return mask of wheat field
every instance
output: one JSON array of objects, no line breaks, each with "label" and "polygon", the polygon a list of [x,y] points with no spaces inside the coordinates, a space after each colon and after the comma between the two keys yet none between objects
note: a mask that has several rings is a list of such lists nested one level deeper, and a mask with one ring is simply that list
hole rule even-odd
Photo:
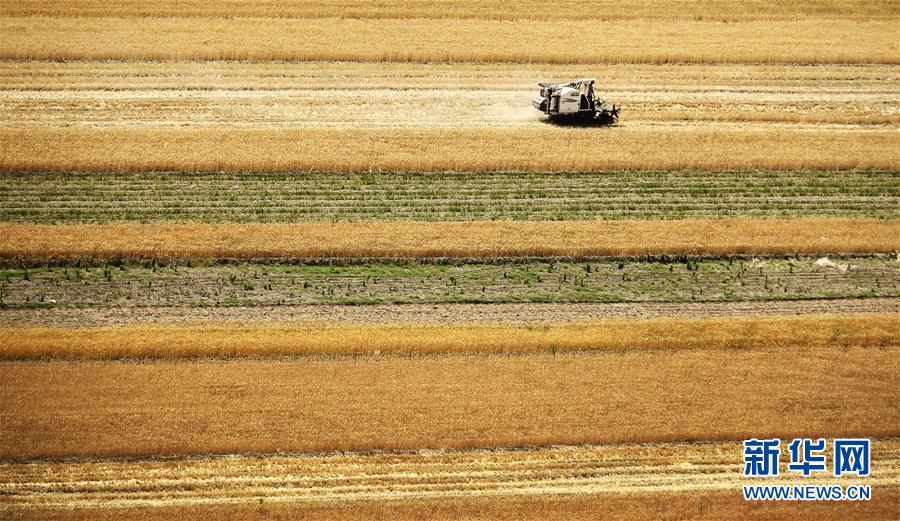
[{"label": "wheat field", "polygon": [[[0,31],[17,37],[0,41],[0,58],[10,60],[179,60],[448,62],[589,63],[773,63],[796,64],[819,63],[900,63],[894,23],[889,20],[824,19],[717,22],[712,21],[636,19],[621,23],[597,21],[515,21],[436,19],[269,18],[83,17],[0,16]],[[820,45],[822,21],[829,23],[829,46]],[[573,56],[570,37],[578,34],[578,53]]]},{"label": "wheat field", "polygon": [[[242,129],[105,129],[0,127],[0,139],[6,144],[0,157],[0,171],[129,172],[149,171],[226,172],[260,171],[273,172],[310,171],[376,172],[403,171],[584,171],[617,170],[756,170],[800,169],[819,170],[855,169],[888,170],[900,162],[896,130],[822,130],[784,129],[760,131],[686,129],[678,130],[622,129],[614,133],[588,133],[562,128],[548,137],[543,129],[520,129],[436,130],[322,129],[312,133],[302,130]],[[569,152],[563,156],[554,152],[564,146]]]},{"label": "wheat field", "polygon": [[374,5],[362,0],[344,0],[340,2],[329,0],[262,0],[251,3],[229,0],[210,2],[199,0],[162,0],[151,4],[134,0],[125,0],[112,5],[98,0],[70,0],[48,4],[39,0],[3,0],[0,4],[0,14],[7,16],[124,16],[242,18],[252,17],[293,18],[373,18],[404,19],[433,18],[508,20],[589,20],[672,19],[728,21],[755,20],[791,20],[811,17],[890,20],[899,13],[897,7],[888,1],[842,0],[818,0],[809,2],[761,0],[748,1],[739,5],[723,0],[709,0],[694,2],[689,0],[659,1],[612,0],[604,4],[604,9],[591,9],[595,4],[585,0],[572,0],[570,10],[547,10],[543,4],[529,0],[520,2],[514,10],[509,8],[507,3],[497,0],[458,0],[451,2],[428,0],[409,0],[393,5]]},{"label": "wheat field", "polygon": [[[900,130],[900,6],[886,0],[572,2],[562,5],[491,0],[260,0],[62,1],[0,0],[0,493],[0,519],[465,519],[469,520],[608,519],[900,519],[898,293]],[[741,439],[872,437],[872,475],[849,482],[873,486],[873,500],[862,502],[745,502],[741,496]],[[595,76],[597,95],[623,109],[615,126],[566,126],[549,121],[530,105],[539,81],[564,81]],[[828,484],[830,476],[802,478],[784,468],[778,483]]]},{"label": "wheat field", "polygon": [[431,357],[353,357],[337,358],[126,361],[15,361],[0,363],[0,457],[5,459],[295,452],[430,448],[505,447],[746,439],[750,437],[835,437],[846,436],[897,437],[900,414],[894,404],[900,369],[896,347],[812,347],[773,347],[762,349],[639,350],[583,354],[471,355]]}]

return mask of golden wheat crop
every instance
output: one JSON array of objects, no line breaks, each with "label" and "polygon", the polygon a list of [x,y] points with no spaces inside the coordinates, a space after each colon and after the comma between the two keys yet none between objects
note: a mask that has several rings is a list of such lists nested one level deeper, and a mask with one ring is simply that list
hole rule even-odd
[{"label": "golden wheat crop", "polygon": [[533,256],[635,256],[651,254],[675,254],[712,255],[739,254],[889,253],[900,250],[900,220],[799,218],[795,219],[734,219],[651,221],[543,221],[296,223],[201,224],[187,223],[76,225],[0,224],[0,258],[8,262],[82,261],[203,259],[232,258],[404,258],[487,258]]},{"label": "golden wheat crop", "polygon": [[0,458],[262,452],[474,447],[701,440],[739,440],[751,437],[823,437],[846,436],[887,437],[900,435],[900,410],[896,406],[896,390],[900,384],[900,358],[895,347],[877,348],[814,345],[747,349],[631,350],[612,352],[424,357],[366,357],[181,361],[6,361],[0,367]]},{"label": "golden wheat crop", "polygon": [[461,130],[419,129],[342,129],[250,130],[230,128],[204,129],[6,128],[0,129],[0,171],[111,171],[128,172],[165,170],[214,172],[221,171],[563,171],[636,170],[699,170],[896,169],[900,162],[897,131],[795,130],[782,128],[765,131],[642,128],[634,129],[560,129],[522,128]]},{"label": "golden wheat crop", "polygon": [[[900,64],[900,52],[894,19],[855,20],[846,18],[723,22],[684,20],[633,20],[626,23],[593,21],[514,21],[438,19],[359,19],[337,18],[290,19],[268,18],[194,18],[26,17],[0,16],[0,32],[7,36],[0,41],[0,59],[82,60],[239,60],[448,62],[595,63],[869,63]],[[578,45],[573,47],[573,35],[577,35]]]},{"label": "golden wheat crop", "polygon": [[142,325],[88,328],[0,327],[0,359],[85,359],[211,357],[303,355],[401,355],[459,353],[521,353],[538,352],[712,349],[763,349],[769,347],[893,347],[900,342],[895,333],[900,329],[900,317],[888,314],[851,316],[762,317],[698,319],[610,320],[595,322],[545,324],[538,326],[495,325],[475,323],[447,325],[366,325],[280,324],[198,323],[183,325]]},{"label": "golden wheat crop", "polygon": [[439,18],[506,20],[627,20],[640,18],[733,21],[742,20],[777,20],[815,17],[868,18],[897,16],[897,6],[888,1],[844,0],[821,0],[806,2],[789,2],[769,0],[754,0],[737,3],[727,0],[711,0],[695,1],[685,0],[663,1],[612,0],[604,2],[601,8],[589,0],[572,0],[562,9],[548,9],[546,4],[532,0],[519,1],[513,9],[503,0],[455,0],[451,1],[413,0],[387,4],[377,4],[364,0],[259,0],[252,2],[229,0],[162,0],[150,3],[137,0],[125,0],[113,3],[100,0],[68,0],[50,3],[40,0],[2,0],[0,4],[0,15],[13,16],[221,17],[322,18]]},{"label": "golden wheat crop", "polygon": [[[19,309],[3,311],[0,329],[0,518],[33,519],[629,519],[638,518],[859,519],[900,517],[900,362],[896,298],[819,302],[728,304],[727,313],[806,313],[802,316],[687,318],[690,313],[721,313],[718,301],[679,310],[682,317],[590,320],[586,306],[445,309],[381,305],[377,320],[370,310],[303,309],[317,323],[274,308],[201,308],[210,321],[193,322],[197,308],[142,310],[125,276],[90,281],[97,310],[36,307],[58,276],[48,270],[11,272]],[[43,172],[210,172],[355,172],[422,172],[514,172],[569,172],[573,184],[592,185],[571,172],[702,170],[695,183],[672,189],[694,191],[722,171],[786,170],[823,180],[819,192],[869,206],[894,194],[880,182],[846,191],[830,170],[878,170],[883,178],[900,169],[899,4],[883,0],[774,1],[578,0],[559,8],[530,0],[415,0],[373,3],[360,0],[162,0],[158,2],[0,0],[0,171],[23,186]],[[0,223],[0,264],[17,267],[49,263],[171,262],[164,283],[204,293],[204,279],[185,277],[182,261],[336,258],[502,259],[508,257],[868,253],[900,252],[899,219],[738,219],[647,221],[395,222],[311,222],[295,224],[138,222],[94,225]],[[874,439],[873,502],[828,504],[789,502],[749,507],[740,497],[740,439],[865,436]],[[615,128],[564,128],[548,124],[528,105],[537,81],[562,80],[597,75],[600,95],[626,108]],[[890,295],[892,276],[843,259],[840,294]],[[93,200],[61,180],[59,186],[25,186],[32,204],[86,206]],[[821,215],[842,203],[775,189],[751,179],[762,205],[800,200]],[[836,286],[828,269],[793,272],[802,295]],[[135,178],[127,188],[165,207],[160,191]],[[674,313],[670,303],[616,310],[620,313]],[[425,291],[410,277],[394,296]],[[719,192],[705,198],[726,205],[739,194]],[[792,480],[804,484],[829,482],[822,476]],[[219,205],[237,204],[216,190]]]}]

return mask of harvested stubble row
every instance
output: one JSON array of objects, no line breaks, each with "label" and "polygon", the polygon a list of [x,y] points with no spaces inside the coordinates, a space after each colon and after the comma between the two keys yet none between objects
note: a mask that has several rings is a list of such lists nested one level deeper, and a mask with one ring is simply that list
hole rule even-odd
[{"label": "harvested stubble row", "polygon": [[[890,19],[815,18],[803,20],[740,21],[729,23],[687,20],[633,20],[626,23],[595,21],[516,21],[441,19],[379,19],[317,18],[307,19],[251,18],[85,17],[0,16],[0,33],[13,36],[0,40],[0,59],[87,60],[237,60],[455,62],[586,63],[871,63],[900,64],[895,23]],[[578,51],[573,53],[571,37],[579,34]],[[822,45],[823,26],[827,27],[828,45]]]},{"label": "harvested stubble row", "polygon": [[479,354],[429,357],[307,357],[300,359],[165,360],[151,361],[3,361],[0,373],[0,459],[77,456],[224,454],[253,452],[486,447],[693,440],[740,440],[752,437],[888,437],[900,435],[900,410],[896,406],[896,390],[900,384],[900,358],[895,347],[850,347],[814,344],[806,346],[773,346],[757,349],[668,349],[501,355]]},{"label": "harvested stubble row", "polygon": [[780,216],[900,217],[900,172],[735,172],[731,173],[669,172],[531,173],[334,174],[330,173],[251,174],[110,173],[82,174],[29,173],[0,175],[0,221],[47,223],[96,223],[120,221],[275,222],[358,220],[414,220],[418,221],[497,220],[629,219]]},{"label": "harvested stubble row", "polygon": [[[239,505],[258,503],[258,498],[280,502],[372,501],[425,500],[432,498],[508,498],[535,495],[599,496],[609,500],[618,495],[691,492],[702,494],[728,489],[738,490],[748,480],[740,473],[742,448],[740,442],[711,443],[543,447],[524,450],[465,450],[205,457],[140,460],[118,459],[0,463],[0,489],[6,494],[0,506],[28,509],[36,514],[54,508],[90,509],[146,507],[173,507],[204,504]],[[900,441],[893,439],[873,440],[872,454],[879,467],[869,478],[842,478],[844,485],[864,484],[874,487],[873,501],[886,502],[881,493],[900,489]],[[783,461],[779,475],[770,482],[781,485],[829,485],[835,478],[817,474],[807,477],[788,471]]]},{"label": "harvested stubble row", "polygon": [[326,129],[308,130],[209,128],[161,129],[10,128],[0,128],[0,171],[119,172],[163,171],[209,172],[286,172],[309,171],[336,172],[402,171],[516,171],[557,172],[617,170],[834,170],[853,169],[894,170],[900,162],[897,131],[889,130],[797,130],[781,128],[766,131],[638,128],[604,129],[555,129],[550,135],[543,128],[466,129]]},{"label": "harvested stubble row", "polygon": [[475,323],[450,325],[348,325],[296,324],[245,325],[234,323],[220,323],[83,328],[27,327],[0,327],[0,360],[41,359],[95,360],[126,358],[157,358],[332,355],[408,355],[482,353],[520,354],[545,352],[719,349],[756,350],[769,348],[862,347],[895,347],[898,342],[895,332],[900,329],[900,318],[886,313],[852,316],[759,317],[706,319],[611,320],[595,322],[551,324],[535,326],[493,325]]},{"label": "harvested stubble row", "polygon": [[83,263],[117,261],[243,258],[495,258],[529,256],[635,256],[651,254],[688,254],[697,255],[831,253],[886,253],[900,250],[900,221],[864,219],[725,219],[715,220],[643,221],[561,221],[557,222],[507,221],[475,222],[390,222],[267,224],[138,224],[74,225],[0,224],[0,259],[7,263],[79,262]]}]

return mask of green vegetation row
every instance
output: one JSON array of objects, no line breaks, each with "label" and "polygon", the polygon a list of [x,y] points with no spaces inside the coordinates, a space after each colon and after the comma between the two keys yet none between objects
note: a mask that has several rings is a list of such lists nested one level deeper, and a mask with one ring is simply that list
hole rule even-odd
[{"label": "green vegetation row", "polygon": [[276,222],[358,220],[405,220],[430,221],[481,220],[659,219],[747,216],[830,216],[900,218],[900,172],[843,172],[764,172],[720,173],[698,172],[619,172],[552,174],[453,173],[433,174],[402,173],[378,174],[299,173],[293,174],[179,174],[175,173],[97,174],[22,173],[0,175],[0,221],[46,223],[99,223],[117,221]]},{"label": "green vegetation row", "polygon": [[323,266],[251,263],[198,266],[119,265],[93,268],[51,267],[0,271],[0,303],[5,307],[73,307],[256,306],[318,304],[560,302],[652,302],[727,301],[900,296],[900,277],[893,257],[885,255],[866,257],[843,257],[830,260],[805,257],[752,259],[698,259],[671,257],[640,261],[613,260],[596,262],[526,262],[502,264],[428,264],[424,263]]}]

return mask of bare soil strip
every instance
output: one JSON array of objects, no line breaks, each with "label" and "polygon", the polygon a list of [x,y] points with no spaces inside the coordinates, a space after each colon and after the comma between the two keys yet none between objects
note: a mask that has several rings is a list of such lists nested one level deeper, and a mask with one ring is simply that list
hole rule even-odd
[{"label": "bare soil strip", "polygon": [[24,173],[0,175],[0,221],[43,223],[101,223],[121,221],[269,222],[389,220],[441,221],[480,220],[665,219],[719,217],[789,217],[826,216],[900,218],[900,172],[866,172],[840,171],[836,172],[738,172],[732,173],[676,172],[528,173],[336,174],[332,173],[250,174],[109,173],[85,174]]},{"label": "bare soil strip", "polygon": [[[544,128],[534,126],[486,128],[398,128],[321,128],[314,132],[301,128],[127,128],[31,127],[6,123],[0,130],[0,172],[143,172],[150,171],[215,172],[451,172],[552,172],[636,170],[895,170],[900,163],[898,132],[894,128],[872,129],[768,127],[752,129],[741,123],[713,129],[701,121],[682,126],[667,124],[614,128]],[[523,106],[517,109],[534,118],[534,108]]]},{"label": "bare soil strip", "polygon": [[0,366],[0,459],[25,459],[45,457],[173,455],[428,448],[509,447],[529,445],[634,443],[691,440],[742,440],[750,437],[843,436],[891,437],[900,435],[900,411],[896,406],[896,390],[900,384],[900,359],[896,348],[780,347],[766,349],[617,352],[585,355],[455,356],[432,358],[371,357],[334,359],[127,362],[5,362]]},{"label": "bare soil strip", "polygon": [[[741,474],[741,442],[673,443],[546,447],[523,450],[421,450],[406,452],[344,453],[335,454],[202,457],[153,460],[38,461],[23,463],[0,463],[0,510],[69,508],[96,509],[258,504],[260,500],[270,503],[357,501],[384,501],[492,497],[648,494],[724,491],[738,492],[741,486],[755,481]],[[783,459],[780,475],[765,484],[810,485],[839,483],[872,485],[876,502],[884,489],[900,489],[900,443],[896,439],[874,440],[872,458],[876,468],[869,478],[835,478],[829,473],[807,477],[789,471]]]},{"label": "bare soil strip", "polygon": [[52,267],[0,270],[0,304],[4,309],[103,308],[277,306],[328,304],[358,305],[393,304],[607,302],[705,302],[801,300],[816,298],[871,298],[900,296],[900,275],[897,256],[885,254],[866,256],[729,258],[725,259],[663,256],[639,259],[590,259],[583,262],[561,261],[557,259],[485,262],[426,262],[356,263],[349,265],[324,265],[239,262],[204,266],[195,261],[162,266],[152,263],[97,267]]},{"label": "bare soil strip", "polygon": [[199,322],[239,322],[243,324],[296,323],[347,324],[458,324],[480,322],[503,324],[530,325],[610,319],[644,319],[669,317],[696,318],[718,317],[828,314],[835,315],[882,313],[900,314],[900,298],[855,298],[730,302],[551,303],[501,304],[378,304],[362,306],[327,305],[229,307],[101,307],[85,309],[59,308],[44,309],[32,308],[3,309],[0,313],[0,326],[49,326],[63,328],[120,326],[146,324],[181,325]]},{"label": "bare soil strip", "polygon": [[213,259],[416,258],[463,258],[635,256],[664,254],[715,255],[743,254],[758,255],[842,253],[849,254],[900,252],[900,220],[848,219],[800,219],[736,219],[657,221],[592,221],[392,222],[264,224],[150,224],[64,225],[0,224],[0,258],[9,265],[40,265],[48,262],[61,263],[104,264],[110,262],[168,261],[194,259]]}]

